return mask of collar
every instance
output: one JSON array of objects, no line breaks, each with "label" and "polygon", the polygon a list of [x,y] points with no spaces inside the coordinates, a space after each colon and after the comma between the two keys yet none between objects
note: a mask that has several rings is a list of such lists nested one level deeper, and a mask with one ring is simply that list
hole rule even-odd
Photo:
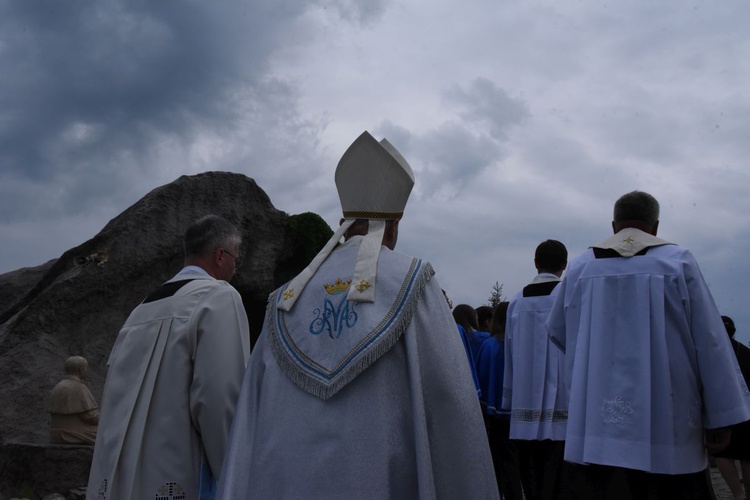
[{"label": "collar", "polygon": [[616,234],[597,244],[592,246],[592,248],[611,249],[615,251],[623,257],[631,257],[646,248],[673,244],[636,228],[624,228]]},{"label": "collar", "polygon": [[194,265],[189,265],[184,267],[180,270],[178,274],[185,274],[200,275],[208,277],[211,277],[209,273],[201,267]]},{"label": "collar", "polygon": [[531,283],[538,283],[554,281],[559,281],[562,279],[556,275],[552,273],[539,273],[532,281]]}]

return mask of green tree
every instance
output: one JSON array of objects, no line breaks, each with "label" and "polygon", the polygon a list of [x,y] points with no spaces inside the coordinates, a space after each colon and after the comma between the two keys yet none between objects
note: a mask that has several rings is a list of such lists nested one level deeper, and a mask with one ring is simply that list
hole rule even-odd
[{"label": "green tree", "polygon": [[499,303],[503,301],[503,295],[502,291],[503,289],[503,285],[496,281],[492,288],[490,296],[489,296],[487,305],[494,309]]}]

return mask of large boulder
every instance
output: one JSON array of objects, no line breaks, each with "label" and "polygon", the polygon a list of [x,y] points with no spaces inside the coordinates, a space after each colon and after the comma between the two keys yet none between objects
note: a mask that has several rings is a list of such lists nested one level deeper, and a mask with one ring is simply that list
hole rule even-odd
[{"label": "large boulder", "polygon": [[180,269],[183,261],[182,237],[185,230],[196,218],[212,213],[225,217],[240,227],[244,238],[241,250],[243,263],[232,283],[242,295],[250,323],[252,341],[259,335],[268,294],[302,270],[333,233],[330,228],[318,215],[309,213],[291,216],[275,208],[266,194],[252,179],[238,173],[212,172],[191,176],[184,176],[167,185],[157,188],[108,223],[96,236],[44,265],[0,275],[0,292],[4,305],[0,310],[0,399],[0,442],[48,442],[49,427],[46,400],[50,390],[62,378],[65,359],[72,355],[85,356],[89,363],[89,385],[96,399],[100,402],[109,354],[121,324],[143,298]]},{"label": "large boulder", "polygon": [[38,266],[22,268],[17,270],[0,275],[0,319],[7,312],[16,306],[50,269],[57,259],[53,259],[44,264]]}]

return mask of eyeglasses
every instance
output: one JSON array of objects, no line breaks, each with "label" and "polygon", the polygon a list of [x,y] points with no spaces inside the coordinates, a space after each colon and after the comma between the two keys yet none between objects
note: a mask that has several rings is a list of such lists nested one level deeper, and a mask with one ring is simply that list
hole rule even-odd
[{"label": "eyeglasses", "polygon": [[242,259],[235,255],[234,255],[225,249],[222,248],[222,251],[230,256],[234,259],[235,264],[235,268],[239,268],[242,262]]}]

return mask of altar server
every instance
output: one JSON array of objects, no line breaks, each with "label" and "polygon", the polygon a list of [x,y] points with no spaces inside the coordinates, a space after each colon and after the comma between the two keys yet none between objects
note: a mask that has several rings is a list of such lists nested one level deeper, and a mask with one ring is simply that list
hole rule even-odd
[{"label": "altar server", "polygon": [[650,194],[636,191],[624,195],[614,204],[613,236],[590,248],[570,263],[547,322],[551,338],[566,354],[566,378],[570,391],[565,460],[578,464],[573,474],[576,498],[707,498],[707,449],[712,452],[728,444],[728,426],[750,419],[750,394],[736,361],[719,312],[693,256],[687,249],[657,237],[659,204]]}]

